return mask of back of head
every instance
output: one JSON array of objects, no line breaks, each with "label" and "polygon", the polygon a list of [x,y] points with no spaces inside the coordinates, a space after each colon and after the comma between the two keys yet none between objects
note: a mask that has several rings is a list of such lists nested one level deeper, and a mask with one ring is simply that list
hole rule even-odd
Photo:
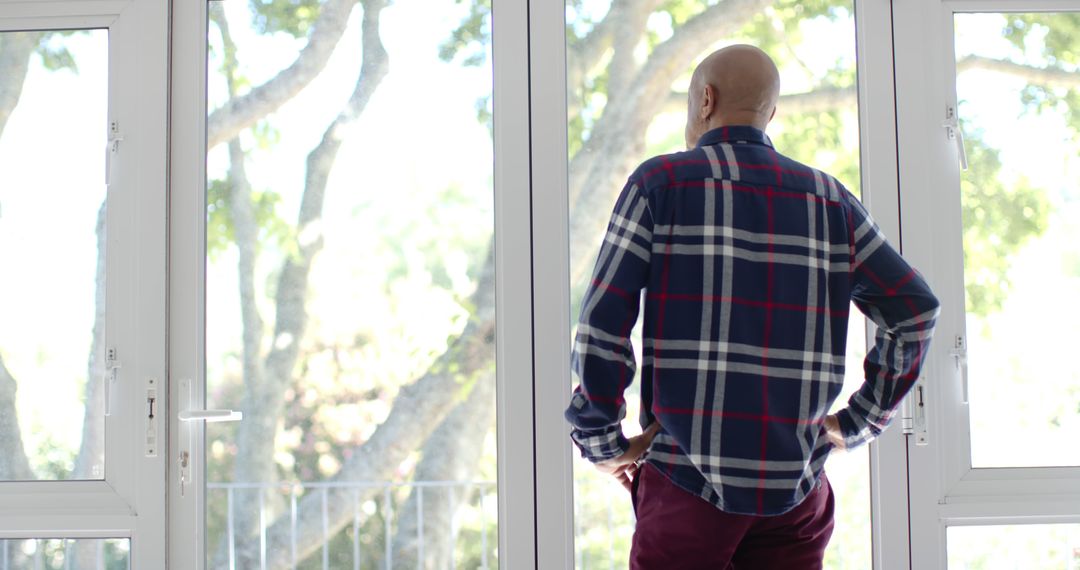
[{"label": "back of head", "polygon": [[780,82],[779,73],[774,62],[765,52],[754,46],[739,44],[720,49],[706,57],[695,70],[691,81],[686,135],[688,146],[693,146],[704,132],[718,127],[734,125],[748,125],[764,130],[774,113],[779,95]]}]

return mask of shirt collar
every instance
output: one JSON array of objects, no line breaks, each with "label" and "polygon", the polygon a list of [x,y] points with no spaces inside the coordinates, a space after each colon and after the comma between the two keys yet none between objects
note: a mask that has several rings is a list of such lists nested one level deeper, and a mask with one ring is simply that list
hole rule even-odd
[{"label": "shirt collar", "polygon": [[763,131],[751,126],[726,126],[717,128],[709,131],[702,135],[696,147],[710,146],[724,142],[762,144],[771,148],[773,147],[772,141]]}]

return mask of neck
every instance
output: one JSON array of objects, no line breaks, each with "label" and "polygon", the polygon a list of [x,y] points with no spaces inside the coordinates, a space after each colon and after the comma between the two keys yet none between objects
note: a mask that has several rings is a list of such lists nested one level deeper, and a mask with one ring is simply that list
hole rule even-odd
[{"label": "neck", "polygon": [[741,126],[749,126],[765,132],[769,122],[769,118],[757,113],[744,112],[744,113],[717,114],[709,119],[706,130],[711,130],[722,127]]}]

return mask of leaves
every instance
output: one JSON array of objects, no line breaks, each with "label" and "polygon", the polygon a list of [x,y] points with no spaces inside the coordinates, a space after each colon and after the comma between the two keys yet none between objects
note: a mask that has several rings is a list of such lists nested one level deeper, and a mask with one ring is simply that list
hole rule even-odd
[{"label": "leaves", "polygon": [[[207,188],[207,253],[212,261],[235,244],[235,234],[229,210],[230,188],[228,182],[222,178],[209,181]],[[251,198],[256,225],[259,229],[259,244],[261,248],[271,244],[278,250],[290,255],[295,251],[294,226],[278,215],[277,209],[282,197],[271,189],[260,192],[252,192]]]},{"label": "leaves", "polygon": [[60,31],[43,34],[37,48],[37,53],[41,58],[43,67],[50,71],[68,70],[76,74],[78,73],[78,65],[67,46],[63,43],[63,39],[85,32],[69,31]]},{"label": "leaves", "polygon": [[298,38],[307,37],[314,22],[319,16],[321,5],[320,0],[250,0],[250,5],[254,27],[259,33],[265,34],[283,32]]},{"label": "leaves", "polygon": [[[440,46],[439,57],[444,61],[449,62],[459,59],[464,66],[480,66],[487,60],[486,49],[490,45],[491,37],[490,19],[491,9],[490,0],[480,0],[475,2],[469,2],[469,11],[457,28],[452,31],[450,37]],[[455,0],[458,5],[467,0]]]},{"label": "leaves", "polygon": [[1009,271],[1013,256],[1031,240],[1042,234],[1047,227],[1050,205],[1046,194],[1023,179],[1010,183],[1001,178],[1002,163],[998,151],[984,144],[981,132],[964,132],[970,169],[961,176],[962,215],[964,224],[965,280],[968,313],[984,317],[1000,311],[1010,291]]}]

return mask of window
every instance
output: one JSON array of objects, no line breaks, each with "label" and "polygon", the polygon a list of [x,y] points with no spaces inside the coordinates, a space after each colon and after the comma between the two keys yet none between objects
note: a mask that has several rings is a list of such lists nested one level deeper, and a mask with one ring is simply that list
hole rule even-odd
[{"label": "window", "polygon": [[[1075,15],[1064,3],[1044,2],[937,2],[921,13],[898,11],[897,38],[908,38],[913,27],[923,28],[931,39],[916,47],[903,40],[897,46],[897,84],[913,90],[897,90],[905,254],[926,273],[942,301],[942,313],[924,376],[923,422],[915,421],[925,444],[908,446],[913,567],[987,568],[1007,567],[1013,559],[1038,567],[1069,567],[1070,533],[1080,511],[1074,492],[1080,476],[1074,442],[1077,433],[1078,379],[1068,367],[1058,370],[1054,363],[1069,351],[1071,305],[1053,306],[1075,292],[1078,283],[1070,261],[1075,255],[1075,191],[1069,180],[1076,168],[1077,140],[1070,109],[1076,84],[1067,80],[1075,70]],[[909,122],[917,114],[941,121]],[[998,546],[1005,535],[1010,543],[1008,554]]]},{"label": "window", "polygon": [[[5,108],[0,109],[0,261],[23,277],[0,282],[0,381],[6,385],[0,403],[4,410],[0,440],[7,465],[0,473],[3,480],[46,480],[103,479],[105,474],[105,383],[111,381],[106,362],[106,157],[101,151],[107,135],[109,38],[107,29],[71,31],[0,32],[0,45],[12,71],[0,79]],[[56,162],[63,162],[66,168],[49,168]]]},{"label": "window", "polygon": [[[495,567],[500,563],[496,429],[496,278],[491,108],[492,72],[486,50],[454,57],[455,25],[469,16],[469,7],[453,3],[326,2],[294,3],[210,3],[205,14],[206,87],[205,182],[198,181],[206,249],[195,254],[205,261],[205,300],[193,299],[194,312],[207,314],[182,341],[205,351],[205,385],[193,385],[192,409],[203,408],[197,395],[205,391],[206,408],[240,412],[243,421],[184,427],[196,435],[205,428],[206,447],[191,446],[191,500],[204,503],[191,514],[206,536],[193,564],[209,567],[300,568]],[[196,478],[205,459],[205,492]],[[199,237],[184,233],[182,248]],[[475,25],[486,31],[491,24],[483,17]]]},{"label": "window", "polygon": [[53,568],[94,565],[156,567],[164,566],[166,430],[162,410],[167,409],[165,287],[167,21],[164,4],[121,2],[101,4],[57,2],[0,3],[0,261],[4,268],[0,296],[0,555],[0,567]]}]

